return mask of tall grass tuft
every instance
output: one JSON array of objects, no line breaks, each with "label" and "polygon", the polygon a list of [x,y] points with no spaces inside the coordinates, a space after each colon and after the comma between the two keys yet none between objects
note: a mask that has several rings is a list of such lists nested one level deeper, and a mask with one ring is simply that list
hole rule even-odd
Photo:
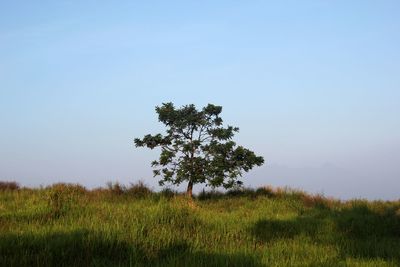
[{"label": "tall grass tuft", "polygon": [[59,217],[65,215],[73,207],[77,205],[80,201],[80,197],[88,191],[82,186],[77,184],[58,183],[46,188],[48,193],[46,194],[48,206],[50,210],[51,215],[54,217]]},{"label": "tall grass tuft", "polygon": [[126,191],[126,186],[123,185],[118,182],[113,182],[109,181],[111,182],[107,182],[107,189],[114,194],[119,195],[121,195],[125,193]]},{"label": "tall grass tuft", "polygon": [[151,189],[142,181],[140,181],[136,183],[131,183],[129,187],[126,188],[126,193],[131,196],[135,198],[145,198],[151,196],[153,193]]}]

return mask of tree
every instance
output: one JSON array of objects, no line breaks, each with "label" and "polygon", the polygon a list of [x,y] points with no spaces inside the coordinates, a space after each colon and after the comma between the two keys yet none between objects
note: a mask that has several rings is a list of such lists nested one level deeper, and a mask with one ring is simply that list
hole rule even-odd
[{"label": "tree", "polygon": [[242,176],[243,171],[247,172],[255,166],[260,166],[264,163],[264,159],[253,152],[241,146],[237,146],[232,139],[235,133],[239,131],[239,128],[230,126],[223,127],[223,121],[219,116],[222,111],[222,107],[209,104],[199,112],[193,104],[176,109],[172,103],[164,103],[160,106],[155,109],[159,119],[166,127],[166,134],[146,135],[142,139],[136,138],[134,142],[136,147],[161,148],[160,159],[152,162],[154,176],[161,176],[160,185],[167,183],[178,185],[187,180],[187,196],[192,197],[193,184],[204,183],[215,188],[221,186],[227,189],[243,184],[238,178]]}]

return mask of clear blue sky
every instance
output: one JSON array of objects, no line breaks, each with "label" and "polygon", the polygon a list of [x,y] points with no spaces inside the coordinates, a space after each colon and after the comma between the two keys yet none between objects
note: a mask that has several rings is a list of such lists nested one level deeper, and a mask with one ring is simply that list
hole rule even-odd
[{"label": "clear blue sky", "polygon": [[267,165],[245,175],[246,185],[256,186],[264,184],[284,185],[343,198],[359,197],[389,199],[400,199],[400,52],[400,1],[334,1],[305,1],[137,1],[1,1],[0,9],[0,180],[15,180],[24,185],[34,186],[61,181],[82,183],[87,186],[103,186],[106,181],[115,180],[125,183],[142,179],[156,188],[157,180],[152,177],[150,162],[158,152],[133,148],[133,138],[162,130],[153,107],[172,100],[177,106],[193,103],[200,107],[208,103],[222,105],[224,121],[242,128],[235,141],[265,157]]}]

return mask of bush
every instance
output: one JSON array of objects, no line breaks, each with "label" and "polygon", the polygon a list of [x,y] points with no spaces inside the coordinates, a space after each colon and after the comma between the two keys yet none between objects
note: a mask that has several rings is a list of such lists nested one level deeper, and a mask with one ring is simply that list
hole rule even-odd
[{"label": "bush", "polygon": [[14,181],[10,182],[11,181],[0,181],[0,191],[4,191],[8,190],[11,191],[18,190],[20,187],[18,183]]},{"label": "bush", "polygon": [[86,193],[86,189],[80,185],[74,184],[58,183],[46,188],[47,190],[47,197],[48,205],[50,209],[51,215],[55,217],[59,217],[63,215],[70,210],[72,206],[76,205],[78,202],[78,197]]},{"label": "bush", "polygon": [[168,199],[172,198],[177,195],[178,195],[178,192],[169,188],[165,188],[161,190],[160,193],[161,196]]},{"label": "bush", "polygon": [[197,198],[200,200],[215,199],[219,199],[223,197],[224,197],[224,193],[221,192],[216,190],[206,191],[204,189],[198,194]]},{"label": "bush", "polygon": [[107,182],[107,189],[114,194],[119,195],[121,195],[125,193],[126,191],[126,187],[118,182],[112,183],[114,182]]},{"label": "bush", "polygon": [[151,189],[145,185],[143,181],[140,181],[135,184],[131,182],[130,187],[126,188],[126,193],[136,198],[144,198],[149,196],[153,193]]},{"label": "bush", "polygon": [[231,197],[255,197],[255,191],[253,189],[249,188],[238,188],[236,189],[232,189],[226,192],[226,196]]},{"label": "bush", "polygon": [[270,186],[266,186],[264,187],[260,187],[256,189],[255,193],[257,196],[261,196],[274,197],[275,195],[275,193],[272,187]]}]

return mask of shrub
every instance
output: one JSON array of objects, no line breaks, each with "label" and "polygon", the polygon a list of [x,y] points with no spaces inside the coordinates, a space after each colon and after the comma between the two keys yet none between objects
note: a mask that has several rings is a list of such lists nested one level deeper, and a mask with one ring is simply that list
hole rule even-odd
[{"label": "shrub", "polygon": [[107,182],[107,189],[114,194],[119,195],[121,195],[125,193],[126,191],[126,187],[118,182]]},{"label": "shrub", "polygon": [[169,188],[165,188],[161,190],[160,193],[161,196],[168,199],[172,198],[177,195],[178,195],[178,192]]},{"label": "shrub", "polygon": [[55,217],[59,217],[63,215],[70,210],[73,205],[77,204],[79,196],[84,194],[87,192],[85,188],[78,184],[74,184],[58,183],[46,188],[47,190],[47,200],[51,213],[51,215]]},{"label": "shrub", "polygon": [[130,187],[126,188],[126,193],[136,198],[144,198],[149,196],[152,194],[152,190],[146,185],[145,185],[143,181],[140,181],[135,184],[131,182]]},{"label": "shrub", "polygon": [[20,187],[18,183],[14,181],[0,181],[0,191],[4,191],[8,190],[11,191],[18,190]]},{"label": "shrub", "polygon": [[219,199],[223,197],[224,195],[225,194],[221,192],[216,190],[206,191],[204,189],[198,194],[197,198],[200,200],[213,199]]},{"label": "shrub", "polygon": [[239,197],[243,196],[248,197],[255,197],[255,191],[251,188],[238,188],[236,189],[232,189],[226,192],[226,196],[231,197]]},{"label": "shrub", "polygon": [[266,186],[264,187],[260,187],[256,189],[255,193],[257,196],[261,196],[274,197],[275,195],[273,188],[270,186]]}]

